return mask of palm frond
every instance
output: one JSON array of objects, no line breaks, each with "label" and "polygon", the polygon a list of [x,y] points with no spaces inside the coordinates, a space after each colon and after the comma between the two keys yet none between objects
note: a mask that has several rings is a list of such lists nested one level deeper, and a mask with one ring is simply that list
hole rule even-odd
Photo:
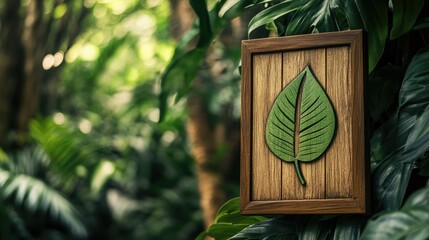
[{"label": "palm frond", "polygon": [[85,237],[87,234],[86,230],[78,215],[77,209],[60,193],[43,182],[31,176],[22,174],[14,174],[9,171],[0,168],[0,195],[6,200],[12,200],[17,207],[22,207],[30,212],[34,213],[38,212],[48,216],[53,220],[57,220],[66,226],[76,237]]},{"label": "palm frond", "polygon": [[30,124],[30,134],[36,141],[47,155],[49,159],[49,165],[50,171],[55,174],[56,177],[60,178],[58,182],[62,183],[66,186],[72,186],[74,181],[76,181],[75,172],[76,174],[76,167],[82,164],[88,165],[89,155],[95,151],[91,146],[82,144],[79,140],[86,139],[77,131],[72,131],[72,129],[56,124],[51,119],[35,119]]}]

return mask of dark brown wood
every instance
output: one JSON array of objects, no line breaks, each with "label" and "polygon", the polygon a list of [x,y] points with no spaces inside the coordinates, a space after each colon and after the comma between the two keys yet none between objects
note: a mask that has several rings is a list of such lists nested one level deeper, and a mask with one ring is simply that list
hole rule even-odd
[{"label": "dark brown wood", "polygon": [[251,129],[252,103],[251,101],[252,97],[252,80],[251,82],[252,74],[252,68],[251,53],[243,43],[242,48],[242,65],[247,67],[242,70],[242,86],[241,101],[242,105],[241,112],[241,135],[240,158],[241,156],[240,163],[240,188],[241,204],[240,209],[243,213],[245,207],[250,203],[250,195],[251,187],[250,183],[251,179],[250,170],[251,172],[250,160],[252,157],[251,153],[252,139]]},{"label": "dark brown wood", "polygon": [[[366,72],[366,64],[364,40],[364,34],[361,30],[251,40],[242,41],[242,108],[241,131],[241,214],[327,214],[368,213],[369,188],[369,168],[365,138],[364,87]],[[267,114],[272,104],[273,96],[276,96],[307,64],[314,66],[313,70],[330,98],[337,115],[337,132],[331,147],[320,159],[311,164],[302,164],[302,168],[306,173],[309,186],[304,187],[299,184],[293,171],[293,166],[278,159],[268,151],[265,142],[264,128]],[[280,58],[282,63],[281,67],[277,66]]]}]

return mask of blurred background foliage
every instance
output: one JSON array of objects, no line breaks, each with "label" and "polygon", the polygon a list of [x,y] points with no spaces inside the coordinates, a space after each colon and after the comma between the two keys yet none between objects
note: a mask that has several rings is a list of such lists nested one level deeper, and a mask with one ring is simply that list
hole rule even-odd
[{"label": "blurred background foliage", "polygon": [[[200,208],[195,166],[188,147],[185,126],[186,109],[183,101],[174,107],[163,122],[159,124],[158,94],[160,90],[159,76],[173,55],[176,41],[171,32],[175,24],[170,18],[172,9],[170,2],[161,0],[7,0],[0,3],[0,191],[0,239],[193,239],[204,227]],[[214,112],[219,110],[218,100],[225,102],[236,97],[238,90],[238,72],[224,80],[220,79],[212,88],[221,89],[220,84],[229,85],[218,95],[211,91],[210,109]],[[225,63],[232,68],[237,68],[238,56],[235,50],[235,57]],[[233,191],[238,192],[234,184]],[[219,47],[221,57],[223,50]]]}]

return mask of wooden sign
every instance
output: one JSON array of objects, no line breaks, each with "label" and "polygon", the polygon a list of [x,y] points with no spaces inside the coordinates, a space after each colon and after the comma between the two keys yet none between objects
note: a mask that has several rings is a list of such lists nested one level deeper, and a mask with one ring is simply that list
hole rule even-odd
[{"label": "wooden sign", "polygon": [[318,214],[367,213],[369,174],[366,150],[364,119],[364,79],[366,75],[363,34],[362,30],[251,40],[242,41],[242,113],[241,136],[241,214]]}]

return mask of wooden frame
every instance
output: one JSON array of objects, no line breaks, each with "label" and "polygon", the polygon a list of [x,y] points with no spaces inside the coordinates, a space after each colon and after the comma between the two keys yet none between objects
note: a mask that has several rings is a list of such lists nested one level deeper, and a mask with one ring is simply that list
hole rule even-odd
[{"label": "wooden frame", "polygon": [[[362,30],[349,31],[251,40],[242,41],[242,99],[240,180],[241,214],[363,214],[369,212],[369,166],[368,149],[365,134],[364,81],[367,74],[364,34]],[[311,64],[317,68],[323,66],[320,76],[325,79],[325,83],[329,85],[329,78],[340,80],[330,85],[335,90],[326,89],[337,111],[338,130],[336,138],[325,154],[324,159],[313,165],[308,165],[307,169],[309,173],[316,165],[325,164],[321,167],[325,180],[311,179],[307,189],[299,189],[296,181],[293,185],[288,177],[287,164],[278,159],[271,161],[275,156],[268,152],[261,129],[273,100],[284,86],[289,72],[295,72],[305,64]],[[282,81],[265,80],[266,78],[275,79],[282,78]],[[289,181],[285,186],[284,177]]]}]

